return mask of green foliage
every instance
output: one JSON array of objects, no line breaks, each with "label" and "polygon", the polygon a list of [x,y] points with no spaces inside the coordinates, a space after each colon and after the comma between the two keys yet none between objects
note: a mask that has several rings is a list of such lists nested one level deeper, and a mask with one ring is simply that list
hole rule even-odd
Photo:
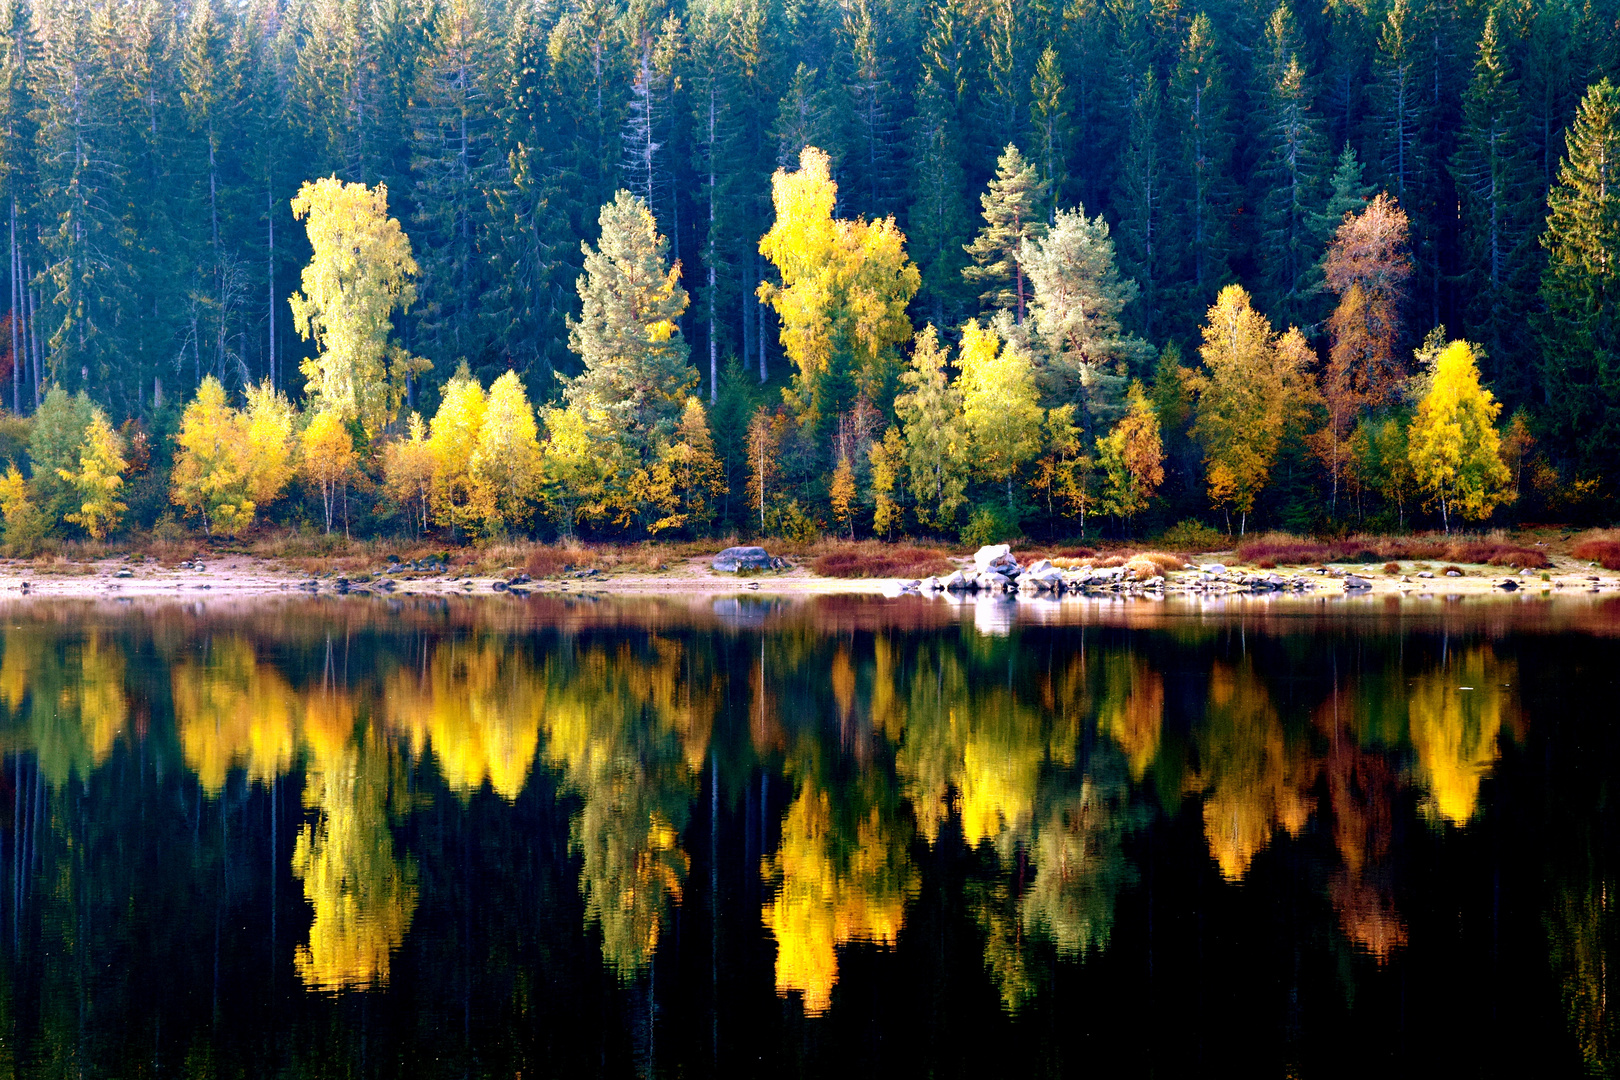
[{"label": "green foliage", "polygon": [[1020,527],[1018,515],[1004,503],[998,501],[978,504],[974,506],[959,535],[961,542],[966,546],[977,547],[989,544],[1010,542],[1020,537]]},{"label": "green foliage", "polygon": [[31,499],[26,480],[13,463],[0,481],[0,514],[4,519],[4,538],[7,551],[13,556],[28,557],[38,553],[48,530],[48,521]]},{"label": "green foliage", "polygon": [[87,393],[82,390],[72,394],[58,386],[52,386],[35,416],[29,447],[35,503],[50,528],[77,509],[75,490],[62,473],[77,471],[95,409]]},{"label": "green foliage", "polygon": [[1183,519],[1164,531],[1155,542],[1157,547],[1168,551],[1193,553],[1222,550],[1230,546],[1231,538],[1226,534],[1195,519]]}]

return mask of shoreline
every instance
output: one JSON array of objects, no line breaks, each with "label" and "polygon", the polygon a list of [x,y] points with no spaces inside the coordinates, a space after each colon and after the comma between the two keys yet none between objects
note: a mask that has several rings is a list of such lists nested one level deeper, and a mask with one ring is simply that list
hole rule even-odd
[{"label": "shoreline", "polygon": [[[788,596],[899,596],[903,579],[822,577],[803,567],[743,576],[711,570],[707,558],[684,559],[684,565],[657,572],[579,572],[535,580],[387,567],[345,574],[332,571],[313,577],[272,560],[249,555],[222,555],[178,566],[123,556],[39,566],[0,561],[0,597],[73,598],[334,595],[420,596],[627,595],[633,596],[758,594]],[[1418,578],[1410,567],[1397,577],[1361,564],[1327,564],[1329,574],[1305,566],[1262,571],[1231,565],[1225,578],[1210,578],[1195,566],[1168,574],[1161,589],[1130,587],[1064,593],[1064,597],[1145,598],[1383,597],[1433,598],[1475,596],[1582,597],[1620,591],[1620,572],[1570,565],[1571,559],[1551,570],[1521,574],[1508,568],[1469,565],[1459,577]],[[1247,577],[1280,579],[1288,585],[1281,590],[1252,590],[1231,584]],[[922,593],[962,603],[992,593]],[[1347,575],[1357,576],[1371,587],[1351,590],[1344,586]],[[1050,592],[1036,598],[1055,600]],[[1514,590],[1500,588],[1511,580]]]}]

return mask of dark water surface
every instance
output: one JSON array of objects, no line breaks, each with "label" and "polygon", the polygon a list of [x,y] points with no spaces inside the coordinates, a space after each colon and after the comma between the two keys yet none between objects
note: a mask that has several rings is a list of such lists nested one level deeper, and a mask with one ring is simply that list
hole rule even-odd
[{"label": "dark water surface", "polygon": [[571,600],[15,603],[0,618],[0,1077],[1191,1076],[1216,1068],[1256,1077],[1614,1075],[1620,1071],[1620,607],[1595,600],[1259,602],[1200,607],[1151,602],[968,606],[914,599]]}]

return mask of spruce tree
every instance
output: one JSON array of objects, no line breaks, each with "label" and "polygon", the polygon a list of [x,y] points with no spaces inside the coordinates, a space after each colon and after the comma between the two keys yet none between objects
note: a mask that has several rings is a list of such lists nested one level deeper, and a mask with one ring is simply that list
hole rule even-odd
[{"label": "spruce tree", "polygon": [[1175,171],[1182,183],[1178,211],[1186,261],[1181,271],[1191,296],[1190,310],[1203,307],[1229,275],[1230,238],[1228,220],[1233,200],[1231,106],[1231,93],[1210,18],[1202,12],[1191,20],[1169,88],[1170,127],[1179,134],[1180,159]]},{"label": "spruce tree", "polygon": [[1168,244],[1171,183],[1163,146],[1167,140],[1162,86],[1150,68],[1145,74],[1132,107],[1129,133],[1119,175],[1120,189],[1115,203],[1119,210],[1119,252],[1122,269],[1137,282],[1140,290],[1134,321],[1146,336],[1154,336],[1156,319],[1163,301],[1162,291],[1170,275]]},{"label": "spruce tree", "polygon": [[1501,400],[1523,402],[1527,393],[1527,315],[1533,292],[1533,239],[1539,189],[1525,134],[1518,84],[1501,38],[1499,13],[1490,11],[1480,41],[1474,76],[1464,96],[1464,123],[1459,147],[1449,163],[1462,203],[1463,302],[1472,337],[1486,347],[1488,376]]},{"label": "spruce tree", "polygon": [[935,322],[946,326],[959,320],[966,302],[962,270],[966,262],[963,242],[970,228],[963,192],[962,148],[946,90],[937,83],[935,68],[926,68],[918,91],[912,126],[912,180],[907,228],[910,250],[922,274],[921,303]]},{"label": "spruce tree", "polygon": [[675,428],[687,395],[699,379],[688,363],[689,350],[677,323],[687,306],[688,295],[668,260],[668,245],[645,202],[623,189],[600,212],[601,235],[596,247],[583,243],[585,273],[576,282],[583,309],[578,319],[568,319],[570,347],[584,364],[584,372],[566,383],[565,396],[570,408],[607,413],[624,445],[643,452]]},{"label": "spruce tree", "polygon": [[1537,323],[1541,348],[1542,414],[1554,443],[1589,469],[1600,470],[1611,466],[1609,455],[1620,449],[1620,332],[1616,322],[1620,293],[1620,90],[1606,78],[1588,89],[1568,132],[1568,152],[1560,166],[1558,184],[1549,191],[1547,226],[1540,240],[1548,259],[1541,281],[1542,314]]},{"label": "spruce tree", "polygon": [[964,279],[983,288],[980,298],[987,307],[1014,311],[1018,323],[1024,320],[1029,291],[1019,259],[1020,248],[1027,240],[1040,238],[1047,231],[1039,210],[1046,193],[1033,165],[1026,161],[1016,145],[1008,143],[998,159],[996,175],[980,199],[984,224],[973,242],[963,247],[975,264],[963,268]]},{"label": "spruce tree", "polygon": [[1303,322],[1317,283],[1316,266],[1318,251],[1313,223],[1321,201],[1323,147],[1320,120],[1313,114],[1314,87],[1303,65],[1298,37],[1288,7],[1279,5],[1267,25],[1267,38],[1271,56],[1265,116],[1264,161],[1256,173],[1260,183],[1267,310],[1282,321]]},{"label": "spruce tree", "polygon": [[491,21],[480,0],[449,0],[439,10],[420,64],[413,109],[414,240],[422,273],[420,291],[423,301],[416,313],[416,350],[446,372],[467,361],[481,377],[491,377],[495,358],[481,301],[487,289],[483,252],[490,248],[490,197],[504,178],[505,155],[498,153],[492,129],[492,95],[487,82],[496,72]]}]

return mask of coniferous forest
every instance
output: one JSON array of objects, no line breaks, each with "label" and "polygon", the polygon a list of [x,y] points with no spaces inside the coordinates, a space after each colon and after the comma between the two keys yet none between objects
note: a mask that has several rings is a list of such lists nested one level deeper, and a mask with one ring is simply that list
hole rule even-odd
[{"label": "coniferous forest", "polygon": [[1343,531],[1610,519],[1620,483],[1620,76],[1620,2],[1089,0],[5,0],[0,5],[0,197],[8,259],[0,368],[0,504],[10,548],[156,528],[236,534],[267,523],[364,534],[637,538],[658,535],[1071,536],[1150,533],[1192,518],[1224,530]]}]

